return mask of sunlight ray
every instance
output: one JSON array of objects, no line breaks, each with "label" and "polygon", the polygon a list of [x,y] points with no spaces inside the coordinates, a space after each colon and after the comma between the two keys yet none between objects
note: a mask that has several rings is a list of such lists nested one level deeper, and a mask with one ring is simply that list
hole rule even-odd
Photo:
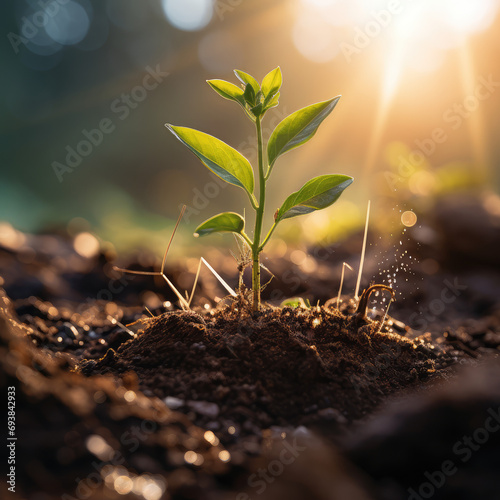
[{"label": "sunlight ray", "polygon": [[[487,145],[485,139],[486,136],[481,105],[479,104],[475,110],[471,112],[467,120],[470,133],[472,146],[474,157],[474,165],[482,174],[487,174],[489,169],[490,164]],[[473,96],[475,97],[476,79],[476,74],[471,52],[470,44],[465,40],[459,52],[459,59],[462,87],[466,98]]]}]

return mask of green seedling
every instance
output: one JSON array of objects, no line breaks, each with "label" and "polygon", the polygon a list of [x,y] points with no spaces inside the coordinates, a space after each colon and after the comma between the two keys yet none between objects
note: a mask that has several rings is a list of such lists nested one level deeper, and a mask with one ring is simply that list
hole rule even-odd
[{"label": "green seedling", "polygon": [[224,142],[212,136],[194,129],[166,124],[167,128],[211,171],[225,181],[244,190],[256,215],[253,236],[253,240],[245,233],[245,217],[233,212],[225,212],[214,216],[202,223],[196,230],[196,235],[203,236],[215,233],[230,232],[235,233],[247,244],[251,254],[252,273],[253,310],[257,312],[260,308],[261,283],[260,278],[260,255],[279,223],[283,220],[326,208],[333,204],[353,181],[352,177],[338,174],[321,175],[310,180],[296,192],[292,193],[274,213],[274,222],[263,239],[262,234],[266,194],[266,184],[279,157],[291,150],[305,143],[314,136],[319,126],[335,107],[340,96],[302,108],[284,119],[276,126],[267,143],[265,155],[261,123],[267,111],[278,105],[282,80],[281,71],[279,67],[266,74],[260,85],[251,75],[239,70],[234,71],[242,86],[221,80],[208,80],[210,87],[224,98],[237,103],[256,127],[258,158],[257,172],[259,188],[258,201],[254,193],[254,172],[248,159]]},{"label": "green seedling", "polygon": [[305,299],[305,300],[301,297],[294,297],[284,300],[280,305],[280,307],[287,307],[296,308],[311,309],[311,305],[309,299]]}]

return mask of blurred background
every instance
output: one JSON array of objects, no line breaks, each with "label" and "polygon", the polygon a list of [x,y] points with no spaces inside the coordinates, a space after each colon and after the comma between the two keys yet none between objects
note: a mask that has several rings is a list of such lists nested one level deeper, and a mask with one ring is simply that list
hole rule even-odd
[{"label": "blurred background", "polygon": [[[16,0],[2,1],[0,22],[2,37],[0,218],[4,240],[16,230],[31,232],[63,230],[73,236],[83,231],[120,249],[141,245],[161,250],[183,203],[188,207],[179,235],[178,250],[197,249],[191,234],[196,225],[221,210],[251,211],[242,190],[222,186],[164,127],[165,122],[197,128],[220,138],[256,162],[254,129],[236,104],[220,99],[204,81],[215,77],[236,82],[232,69],[242,69],[259,79],[279,64],[284,78],[279,107],[268,112],[263,126],[267,136],[286,115],[309,104],[343,94],[340,103],[310,142],[280,159],[269,184],[268,225],[274,211],[290,193],[312,177],[326,173],[341,173],[355,176],[355,182],[332,209],[284,223],[277,233],[289,241],[329,241],[359,228],[364,222],[367,200],[372,199],[373,223],[382,227],[391,214],[407,211],[432,210],[433,199],[449,191],[473,190],[490,213],[500,214],[498,162],[500,158],[497,123],[500,112],[500,0],[276,0]],[[233,242],[230,236],[213,237],[209,243]]]}]

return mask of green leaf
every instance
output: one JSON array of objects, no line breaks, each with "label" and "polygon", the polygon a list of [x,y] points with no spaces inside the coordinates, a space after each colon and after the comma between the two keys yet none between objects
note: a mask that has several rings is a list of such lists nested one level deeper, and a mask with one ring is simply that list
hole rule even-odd
[{"label": "green leaf", "polygon": [[282,83],[282,76],[281,71],[279,66],[273,70],[266,75],[263,80],[261,86],[263,94],[266,98],[269,96],[274,96],[278,92],[281,87]]},{"label": "green leaf", "polygon": [[268,100],[267,97],[264,102],[264,110],[267,110],[271,108],[276,107],[279,103],[280,92],[278,92]]},{"label": "green leaf", "polygon": [[284,219],[306,214],[323,209],[333,204],[340,196],[345,189],[353,182],[353,178],[345,175],[333,174],[316,177],[307,182],[300,190],[290,195],[279,209],[275,219],[277,223]]},{"label": "green leaf", "polygon": [[251,108],[251,113],[252,111],[253,115],[257,117],[261,115],[262,114],[263,104],[264,103],[260,103],[255,106]]},{"label": "green leaf", "polygon": [[257,94],[260,90],[260,86],[256,79],[250,75],[240,70],[234,70],[234,72],[238,79],[245,85],[249,84],[251,85],[253,89],[255,94]]},{"label": "green leaf", "polygon": [[311,307],[310,303],[308,299],[305,300],[301,297],[292,297],[281,302],[280,306],[281,308],[285,307],[298,308],[310,309]]},{"label": "green leaf", "polygon": [[242,216],[233,212],[225,212],[214,216],[204,222],[195,229],[195,236],[205,236],[213,233],[230,232],[241,234],[244,228],[244,220]]},{"label": "green leaf", "polygon": [[243,106],[245,105],[244,94],[243,90],[237,86],[229,82],[223,80],[217,79],[207,80],[207,82],[211,87],[215,91],[224,98],[230,100],[236,101]]},{"label": "green leaf", "polygon": [[256,94],[251,84],[247,84],[245,88],[244,94],[244,98],[247,103],[251,106],[255,106],[256,102]]},{"label": "green leaf", "polygon": [[327,117],[334,108],[340,98],[340,95],[330,100],[314,104],[301,109],[293,113],[280,122],[272,133],[268,143],[268,161],[271,168],[278,157],[290,150],[303,144],[313,137],[322,121]]},{"label": "green leaf", "polygon": [[236,150],[220,140],[208,134],[189,128],[170,125],[166,124],[167,128],[185,145],[197,156],[208,169],[227,182],[242,188],[252,195],[254,187],[254,179],[252,167],[247,159]]}]

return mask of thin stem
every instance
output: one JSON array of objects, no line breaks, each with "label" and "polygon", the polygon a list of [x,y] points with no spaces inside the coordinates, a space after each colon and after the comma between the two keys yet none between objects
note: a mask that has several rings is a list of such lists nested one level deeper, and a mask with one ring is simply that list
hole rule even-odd
[{"label": "thin stem", "polygon": [[252,244],[252,278],[253,300],[253,310],[257,312],[260,308],[260,256],[261,248],[260,243],[265,202],[265,180],[263,160],[263,152],[261,123],[261,119],[259,116],[256,120],[256,126],[258,145],[259,188],[259,204],[256,210],[256,217],[254,233],[254,240]]},{"label": "thin stem", "polygon": [[273,233],[277,226],[277,224],[275,221],[260,246],[260,251],[262,251],[265,246]]}]

